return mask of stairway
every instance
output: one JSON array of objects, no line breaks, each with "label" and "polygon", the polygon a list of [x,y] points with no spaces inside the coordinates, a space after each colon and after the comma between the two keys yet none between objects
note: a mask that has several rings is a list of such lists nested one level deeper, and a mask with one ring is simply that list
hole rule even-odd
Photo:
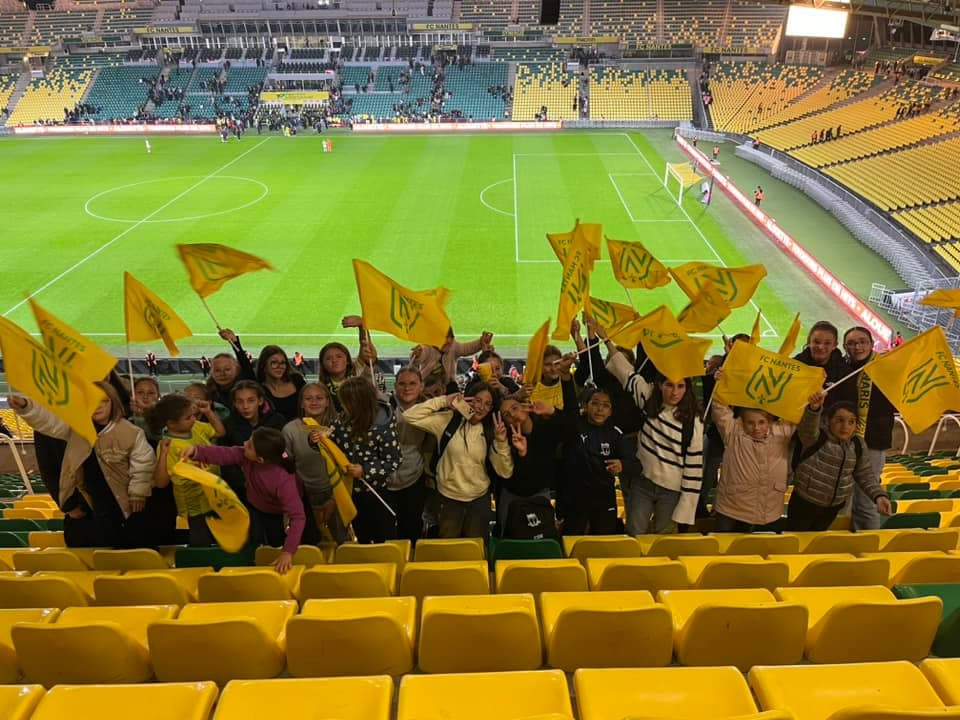
[{"label": "stairway", "polygon": [[16,84],[15,89],[7,104],[8,116],[12,115],[15,107],[24,94],[31,80],[30,71],[22,73],[21,74]]},{"label": "stairway", "polygon": [[27,21],[24,28],[20,41],[21,45],[26,46],[34,44],[30,40],[34,30],[36,13],[34,12],[29,12]]}]

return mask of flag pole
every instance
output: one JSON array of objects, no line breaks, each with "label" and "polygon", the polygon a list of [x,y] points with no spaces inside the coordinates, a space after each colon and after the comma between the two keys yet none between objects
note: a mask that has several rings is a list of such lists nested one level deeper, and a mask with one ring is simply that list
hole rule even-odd
[{"label": "flag pole", "polygon": [[[198,296],[205,310],[206,310],[218,331],[219,333],[224,330],[213,313],[205,298],[198,293]],[[239,347],[231,341],[228,341],[235,352],[239,352]]]},{"label": "flag pole", "polygon": [[[368,358],[368,362],[370,370],[371,376],[371,380],[376,386],[376,375],[374,369],[374,365],[372,356]],[[361,327],[361,332],[364,332],[366,335],[368,345],[371,349],[373,346],[372,337],[369,329]]]},{"label": "flag pole", "polygon": [[132,366],[132,360],[129,341],[127,341],[126,346],[127,363],[128,367],[128,372],[130,383],[131,403],[135,394],[134,380],[134,376]]},{"label": "flag pole", "polygon": [[366,487],[378,500],[395,519],[396,513],[384,499],[365,479],[361,477],[360,480]]},{"label": "flag pole", "polygon": [[835,382],[824,388],[824,392],[828,393],[842,383],[848,380],[863,371],[866,366],[870,364],[869,362],[863,366],[851,372]]}]

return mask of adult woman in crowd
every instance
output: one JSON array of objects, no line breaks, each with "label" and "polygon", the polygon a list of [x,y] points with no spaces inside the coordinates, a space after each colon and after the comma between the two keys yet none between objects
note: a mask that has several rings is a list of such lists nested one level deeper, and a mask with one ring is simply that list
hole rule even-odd
[{"label": "adult woman in crowd", "polygon": [[293,369],[292,364],[283,349],[276,345],[267,345],[261,350],[256,367],[256,378],[263,388],[267,400],[273,410],[289,421],[299,417],[298,394],[305,384],[303,376],[297,371]]},{"label": "adult woman in crowd", "polygon": [[9,405],[33,427],[49,436],[66,442],[60,477],[58,504],[67,516],[76,521],[84,521],[73,536],[74,546],[121,547],[129,545],[124,526],[131,514],[142,512],[151,493],[154,464],[154,453],[141,430],[123,417],[123,404],[115,388],[107,382],[96,382],[105,395],[91,417],[97,435],[96,442],[92,445],[49,411],[24,397],[9,396]]},{"label": "adult woman in crowd", "polygon": [[[875,386],[867,373],[862,372],[862,368],[875,357],[873,336],[866,327],[855,326],[844,332],[843,343],[845,354],[845,375],[860,370],[855,376],[844,381],[827,395],[828,402],[832,395],[834,402],[845,401],[853,403],[857,409],[857,433],[865,442],[874,478],[878,484],[886,458],[886,450],[892,446],[895,408],[881,391]],[[879,529],[881,518],[874,502],[858,485],[854,491],[852,503],[852,524],[854,530],[864,530]]]}]

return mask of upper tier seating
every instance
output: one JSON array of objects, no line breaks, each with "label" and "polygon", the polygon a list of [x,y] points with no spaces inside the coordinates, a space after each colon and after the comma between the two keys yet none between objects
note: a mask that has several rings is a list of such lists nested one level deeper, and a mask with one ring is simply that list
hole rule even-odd
[{"label": "upper tier seating", "polygon": [[766,119],[779,113],[794,99],[814,86],[822,76],[821,69],[807,66],[771,65],[746,61],[746,63],[717,63],[710,81],[710,89],[714,99],[709,108],[715,127],[723,130],[746,133],[763,124]]},{"label": "upper tier seating", "polygon": [[35,16],[33,29],[28,42],[34,45],[53,45],[65,38],[79,37],[85,33],[92,33],[97,15],[97,11],[83,10],[69,10],[64,12],[44,11],[37,11]]}]

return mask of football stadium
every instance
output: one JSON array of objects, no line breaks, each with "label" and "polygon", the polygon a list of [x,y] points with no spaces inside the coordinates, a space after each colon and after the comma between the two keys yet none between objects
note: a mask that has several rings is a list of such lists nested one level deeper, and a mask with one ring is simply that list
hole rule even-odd
[{"label": "football stadium", "polygon": [[20,720],[261,720],[278,712],[293,720],[913,720],[960,717],[960,286],[960,3],[928,0],[0,0],[0,187],[3,199],[0,281],[0,719]]}]

